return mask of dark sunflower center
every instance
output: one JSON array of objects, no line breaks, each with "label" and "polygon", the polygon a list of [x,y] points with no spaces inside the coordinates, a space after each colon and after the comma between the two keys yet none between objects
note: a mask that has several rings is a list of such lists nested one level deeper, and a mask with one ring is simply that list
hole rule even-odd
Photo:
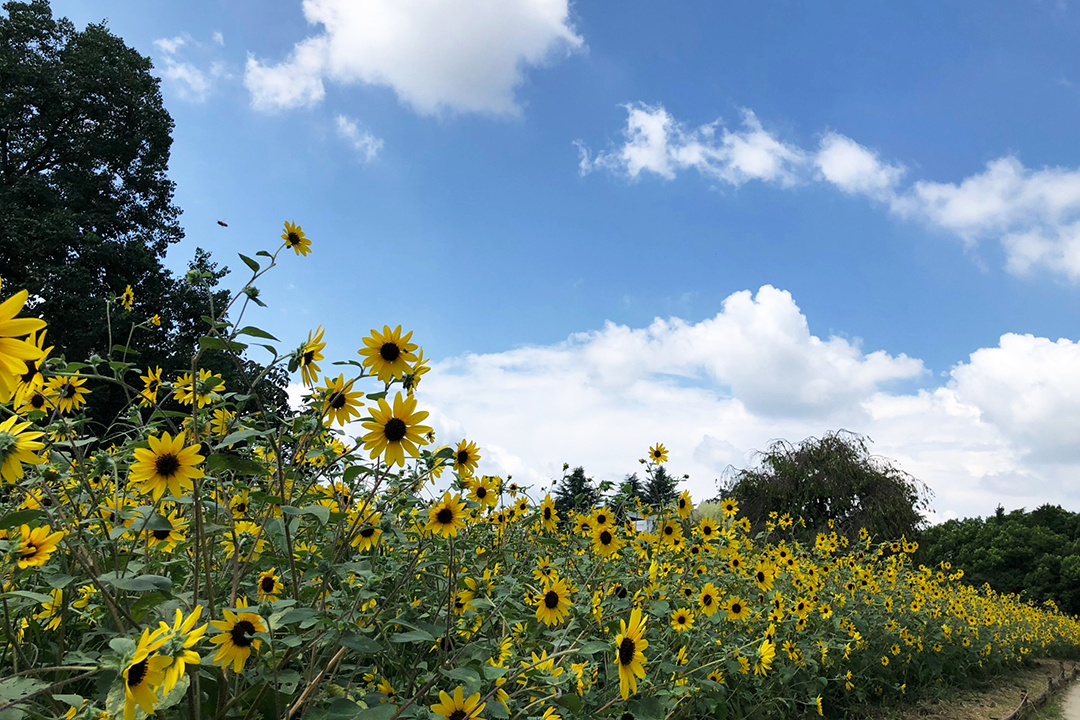
[{"label": "dark sunflower center", "polygon": [[606,524],[609,520],[605,514],[600,514],[596,516],[597,524],[602,525]]},{"label": "dark sunflower center", "polygon": [[623,666],[627,666],[631,665],[634,659],[636,651],[636,645],[634,640],[629,637],[624,637],[619,646],[618,651],[618,656],[619,664]]},{"label": "dark sunflower center", "polygon": [[155,530],[151,532],[156,540],[166,540],[170,536],[171,532],[170,530]]},{"label": "dark sunflower center", "polygon": [[392,418],[385,424],[384,432],[386,439],[390,442],[399,442],[406,436],[407,427],[404,421],[398,418]]},{"label": "dark sunflower center", "polygon": [[60,396],[65,399],[68,399],[76,395],[76,387],[69,383],[63,385],[60,389]]},{"label": "dark sunflower center", "polygon": [[680,615],[679,617],[678,615],[677,622],[680,624],[686,624],[688,618],[684,615]]},{"label": "dark sunflower center", "polygon": [[155,470],[157,475],[168,478],[176,474],[180,467],[179,459],[172,453],[166,453],[155,458]]},{"label": "dark sunflower center", "polygon": [[600,534],[600,540],[601,544],[606,545],[610,544],[612,542],[613,538],[610,532],[604,529]]},{"label": "dark sunflower center", "polygon": [[307,365],[311,364],[314,360],[315,350],[307,350],[303,355],[303,364]]},{"label": "dark sunflower center", "polygon": [[560,598],[558,593],[553,590],[549,590],[545,595],[543,601],[546,608],[553,611],[558,606]]},{"label": "dark sunflower center", "polygon": [[25,361],[27,372],[21,376],[22,382],[29,383],[33,379],[37,372],[37,361]]},{"label": "dark sunflower center", "polygon": [[655,451],[654,453],[654,457],[657,458],[658,458],[662,457],[662,453],[658,452],[660,451]]},{"label": "dark sunflower center", "polygon": [[705,595],[702,600],[703,604],[707,606],[711,606],[713,602],[713,597],[710,595]]},{"label": "dark sunflower center", "polygon": [[373,536],[375,531],[375,527],[367,526],[360,530],[360,535],[365,538],[369,538]]},{"label": "dark sunflower center", "polygon": [[461,709],[456,709],[448,716],[447,720],[464,720],[468,717],[468,713]]},{"label": "dark sunflower center", "polygon": [[704,526],[702,529],[703,534],[707,536],[712,534],[712,530],[711,526]]},{"label": "dark sunflower center", "polygon": [[252,636],[255,632],[255,627],[249,620],[239,620],[230,631],[231,640],[234,645],[241,648],[246,648],[251,646],[252,642]]},{"label": "dark sunflower center", "polygon": [[128,669],[127,684],[129,688],[137,688],[144,680],[148,672],[148,658],[134,664]]},{"label": "dark sunflower center", "polygon": [[680,498],[678,502],[678,505],[680,509],[685,509],[686,505],[686,501],[684,499]]},{"label": "dark sunflower center", "polygon": [[476,490],[476,494],[477,498],[482,500],[486,497],[487,493],[487,489],[483,486],[479,486]]},{"label": "dark sunflower center", "polygon": [[624,599],[627,595],[627,588],[620,586],[615,589],[615,595],[620,599]]},{"label": "dark sunflower center", "polygon": [[300,242],[300,238],[298,234],[294,232],[290,232],[286,235],[288,235],[287,241],[290,246],[296,245]]},{"label": "dark sunflower center", "polygon": [[764,572],[760,571],[756,574],[757,581],[760,583],[764,583],[766,580],[766,576]]},{"label": "dark sunflower center", "polygon": [[731,607],[731,612],[737,615],[742,613],[743,606],[739,603],[733,603]]},{"label": "dark sunflower center", "polygon": [[330,407],[336,410],[340,409],[346,405],[347,399],[344,393],[340,392],[336,392],[330,396],[328,403]]},{"label": "dark sunflower center", "polygon": [[673,526],[667,525],[664,529],[664,534],[667,535],[672,535],[674,530]]},{"label": "dark sunflower center", "polygon": [[381,358],[387,362],[394,362],[401,355],[401,351],[397,344],[392,342],[387,342],[382,345],[379,352]]},{"label": "dark sunflower center", "polygon": [[240,514],[244,514],[247,509],[247,504],[243,502],[240,502],[235,505],[235,511]]},{"label": "dark sunflower center", "polygon": [[449,508],[444,507],[439,510],[436,515],[436,521],[441,524],[446,525],[451,524],[454,519],[454,512]]},{"label": "dark sunflower center", "polygon": [[469,451],[463,450],[458,452],[456,456],[457,464],[461,465],[465,465],[469,462],[470,458]]},{"label": "dark sunflower center", "polygon": [[34,395],[30,402],[31,407],[39,411],[45,405],[46,399],[42,394],[39,393]]},{"label": "dark sunflower center", "polygon": [[551,515],[551,510],[548,506],[543,509],[543,516],[545,520],[551,520],[552,514]]},{"label": "dark sunflower center", "polygon": [[260,588],[264,594],[268,594],[273,592],[276,583],[274,577],[267,576],[260,579]]},{"label": "dark sunflower center", "polygon": [[35,555],[37,551],[37,547],[34,543],[26,542],[23,547],[22,554],[26,556],[31,556]]}]

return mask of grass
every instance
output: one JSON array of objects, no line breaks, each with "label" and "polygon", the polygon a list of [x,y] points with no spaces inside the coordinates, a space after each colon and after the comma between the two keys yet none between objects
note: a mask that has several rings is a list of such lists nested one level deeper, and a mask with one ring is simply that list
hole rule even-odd
[{"label": "grass", "polygon": [[[1057,661],[1036,660],[1032,665],[1020,668],[1011,673],[979,681],[968,688],[943,688],[935,695],[924,697],[908,706],[887,708],[877,707],[860,709],[850,716],[873,720],[988,720],[1005,716],[1019,705],[1023,690],[1032,698],[1046,689],[1048,676],[1059,676],[1060,666]],[[1062,700],[1071,686],[1052,695],[1049,703],[1037,711],[1026,714],[1023,720],[1064,720]],[[1074,663],[1066,661],[1067,670]]]}]

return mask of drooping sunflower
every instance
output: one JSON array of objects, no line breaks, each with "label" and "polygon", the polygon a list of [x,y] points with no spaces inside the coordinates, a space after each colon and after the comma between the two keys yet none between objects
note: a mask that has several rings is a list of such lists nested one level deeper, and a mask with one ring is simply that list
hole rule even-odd
[{"label": "drooping sunflower", "polygon": [[189,406],[196,402],[199,409],[220,399],[219,389],[224,389],[224,380],[220,375],[212,373],[209,369],[201,368],[198,374],[198,379],[193,382],[191,373],[185,373],[178,378],[173,390],[173,398],[179,403]]},{"label": "drooping sunflower", "polygon": [[555,532],[556,530],[559,517],[550,494],[546,494],[540,506],[541,517],[540,522],[543,529],[548,532]]},{"label": "drooping sunflower", "polygon": [[203,609],[203,605],[197,605],[185,619],[181,610],[177,608],[173,625],[171,627],[163,621],[159,621],[159,630],[165,637],[165,641],[159,650],[160,654],[172,660],[171,664],[167,667],[162,685],[162,695],[167,694],[184,674],[186,665],[198,665],[201,659],[198,653],[192,649],[201,641],[208,628],[207,624],[195,627]]},{"label": "drooping sunflower", "polygon": [[668,451],[662,443],[658,443],[649,448],[649,459],[656,463],[663,463],[668,461]]},{"label": "drooping sunflower", "polygon": [[579,534],[587,537],[591,534],[592,528],[591,514],[575,514],[574,521],[574,530]]},{"label": "drooping sunflower", "polygon": [[86,404],[86,396],[90,394],[89,390],[83,387],[86,382],[86,378],[75,376],[57,376],[49,379],[45,387],[45,393],[54,404],[65,414],[78,410],[81,406]]},{"label": "drooping sunflower", "polygon": [[645,621],[640,608],[634,608],[631,613],[629,626],[625,620],[620,620],[620,633],[615,637],[616,659],[620,681],[620,689],[621,695],[624,700],[637,691],[637,679],[645,677],[645,667],[646,659],[643,652],[648,646],[648,641],[644,639],[645,627]]},{"label": "drooping sunflower", "polygon": [[414,393],[423,375],[430,371],[430,365],[424,355],[422,347],[417,354],[416,352],[417,359],[410,372],[403,377],[402,383],[404,387],[411,396]]},{"label": "drooping sunflower", "polygon": [[28,395],[39,390],[44,387],[44,378],[41,369],[53,347],[44,348],[44,341],[47,330],[42,330],[40,334],[31,332],[26,342],[38,348],[41,353],[39,358],[25,360],[26,371],[18,377],[18,383],[15,395],[15,403],[20,405]]},{"label": "drooping sunflower", "polygon": [[429,710],[437,715],[440,720],[468,720],[478,717],[487,704],[479,702],[481,696],[479,692],[474,693],[467,698],[464,697],[463,686],[458,686],[452,695],[440,690],[439,697],[440,702],[431,705]]},{"label": "drooping sunflower", "polygon": [[147,374],[139,377],[144,382],[144,387],[139,395],[142,406],[151,406],[157,403],[157,395],[162,383],[162,367],[156,367],[147,370]]},{"label": "drooping sunflower", "polygon": [[297,352],[298,362],[304,386],[313,387],[317,380],[319,369],[317,362],[324,359],[322,352],[327,343],[323,341],[324,329],[320,324],[313,334],[310,330],[308,338]]},{"label": "drooping sunflower", "polygon": [[325,376],[322,390],[324,396],[321,413],[331,421],[343,426],[347,424],[355,417],[359,417],[359,410],[363,405],[364,392],[352,391],[354,380],[344,381],[344,374],[340,374],[335,380]]},{"label": "drooping sunflower", "polygon": [[162,322],[160,315],[155,313],[150,319],[151,324],[156,327],[161,327]]},{"label": "drooping sunflower", "polygon": [[392,329],[386,324],[382,332],[372,328],[370,336],[363,339],[364,347],[357,352],[364,357],[362,364],[367,367],[383,382],[401,378],[412,370],[412,366],[418,359],[413,351],[419,348],[417,344],[410,342],[412,331],[402,336],[400,324]]},{"label": "drooping sunflower", "polygon": [[685,519],[690,517],[694,508],[692,500],[689,491],[684,490],[679,496],[676,503],[678,518]]},{"label": "drooping sunflower", "polygon": [[454,454],[453,470],[463,476],[471,476],[477,465],[480,458],[479,447],[473,442],[464,439],[460,441]]},{"label": "drooping sunflower", "polygon": [[764,675],[771,669],[771,665],[775,657],[775,644],[770,640],[767,637],[761,644],[758,650],[758,659],[754,666],[754,675]]},{"label": "drooping sunflower", "polygon": [[493,480],[490,476],[483,476],[482,478],[473,481],[469,487],[469,496],[479,504],[482,509],[493,507],[498,503],[498,494],[495,488]]},{"label": "drooping sunflower", "polygon": [[27,372],[26,361],[40,359],[44,355],[38,346],[21,338],[46,327],[46,323],[40,319],[15,317],[22,309],[28,298],[28,290],[22,290],[0,303],[0,402],[8,402],[17,388],[19,377]]},{"label": "drooping sunflower", "polygon": [[33,615],[34,619],[42,621],[44,630],[54,630],[58,628],[62,620],[63,600],[63,591],[59,588],[54,588],[50,594],[51,600],[41,603],[42,610]]},{"label": "drooping sunflower", "polygon": [[711,617],[719,608],[719,600],[720,594],[718,588],[710,582],[703,587],[699,596],[699,606],[706,615]]},{"label": "drooping sunflower", "polygon": [[171,552],[178,542],[182,542],[186,539],[183,532],[188,527],[188,521],[174,509],[166,519],[171,527],[146,531],[149,547],[156,547],[165,552]]},{"label": "drooping sunflower", "polygon": [[43,566],[48,560],[50,556],[56,549],[58,543],[65,535],[64,531],[50,532],[50,525],[40,526],[31,530],[28,525],[22,525],[20,529],[21,535],[17,564],[20,569]]},{"label": "drooping sunflower", "polygon": [[134,300],[134,293],[130,284],[128,284],[119,299],[119,303],[124,309],[129,311],[133,308]]},{"label": "drooping sunflower", "polygon": [[31,422],[16,422],[21,418],[13,415],[0,423],[0,478],[14,484],[24,476],[23,464],[43,464],[47,460],[36,453],[45,447],[44,443],[38,441],[44,432],[26,430],[31,426]]},{"label": "drooping sunflower", "polygon": [[737,620],[744,621],[748,619],[750,614],[750,610],[746,602],[737,596],[729,596],[720,607],[727,612],[726,619],[732,621]]},{"label": "drooping sunflower", "polygon": [[143,494],[151,494],[155,503],[167,490],[175,497],[182,497],[185,492],[190,492],[193,488],[193,480],[203,477],[203,471],[197,467],[205,458],[198,453],[199,446],[185,446],[186,434],[182,431],[173,438],[167,431],[158,437],[152,435],[148,438],[149,448],[138,448],[134,450],[135,461],[131,467],[129,477],[131,482],[140,485],[139,492]]},{"label": "drooping sunflower", "polygon": [[591,530],[592,547],[594,551],[604,557],[609,557],[621,549],[625,542],[616,535],[614,528],[608,525],[598,525]]},{"label": "drooping sunflower", "polygon": [[150,628],[145,628],[130,663],[124,668],[122,675],[124,680],[125,694],[124,720],[133,720],[137,704],[146,714],[153,714],[158,698],[154,689],[164,681],[164,669],[172,663],[172,658],[157,654],[157,650],[164,644],[166,637],[159,629],[151,633]]},{"label": "drooping sunflower", "polygon": [[681,608],[672,612],[671,617],[671,623],[676,632],[683,632],[692,628],[694,621],[694,613],[688,608]]},{"label": "drooping sunflower", "polygon": [[360,438],[373,459],[381,454],[387,464],[404,466],[406,453],[413,458],[419,453],[418,446],[427,444],[426,434],[432,429],[420,424],[428,415],[428,411],[416,411],[416,397],[403,398],[400,392],[395,397],[392,408],[385,398],[379,398],[379,407],[371,409],[372,420],[363,423],[363,427],[370,431]]},{"label": "drooping sunflower", "polygon": [[257,582],[257,601],[261,603],[264,602],[272,602],[278,600],[280,595],[284,590],[284,586],[280,578],[276,573],[276,568],[271,568],[261,573]]},{"label": "drooping sunflower", "polygon": [[231,664],[234,672],[241,672],[252,651],[259,651],[261,641],[253,636],[259,632],[265,632],[266,628],[258,614],[243,611],[247,606],[247,599],[239,598],[236,607],[242,611],[235,613],[227,609],[223,611],[224,621],[210,621],[213,627],[223,632],[209,639],[211,643],[220,645],[213,658],[214,663],[224,668]]},{"label": "drooping sunflower", "polygon": [[436,533],[445,538],[458,535],[459,530],[464,529],[466,512],[464,503],[459,495],[452,495],[446,490],[442,499],[428,509],[428,521],[424,527],[425,531]]},{"label": "drooping sunflower", "polygon": [[293,250],[297,256],[305,256],[311,252],[310,248],[311,242],[299,225],[286,221],[284,224],[284,231],[281,237],[285,242],[285,246]]},{"label": "drooping sunflower", "polygon": [[536,616],[538,621],[550,626],[559,624],[564,620],[572,605],[571,596],[571,590],[565,580],[556,577],[545,584],[537,601]]}]

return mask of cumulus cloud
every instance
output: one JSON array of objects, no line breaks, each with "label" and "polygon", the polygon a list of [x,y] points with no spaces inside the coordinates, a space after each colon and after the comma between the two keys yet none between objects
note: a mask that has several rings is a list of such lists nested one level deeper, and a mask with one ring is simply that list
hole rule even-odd
[{"label": "cumulus cloud", "polygon": [[371,132],[361,129],[356,122],[343,115],[336,115],[336,122],[338,134],[350,144],[358,153],[363,163],[373,160],[381,150],[384,144],[383,140],[374,136]]},{"label": "cumulus cloud", "polygon": [[526,68],[540,66],[563,53],[583,47],[584,42],[570,24],[568,0],[473,0],[463,3],[431,2],[427,0],[303,0],[303,11],[307,21],[322,31],[297,43],[285,61],[267,63],[249,56],[244,80],[256,108],[262,110],[294,108],[318,103],[325,95],[324,79],[341,84],[363,83],[391,87],[402,101],[421,114],[433,114],[442,110],[512,114],[520,111],[514,92],[524,82]]},{"label": "cumulus cloud", "polygon": [[896,380],[931,379],[918,359],[861,349],[856,341],[815,336],[789,293],[765,285],[755,293],[733,293],[716,316],[693,324],[672,317],[638,329],[610,323],[599,330],[576,334],[555,345],[525,347],[499,353],[461,356],[437,363],[420,388],[422,400],[443,443],[467,437],[482,444],[482,472],[509,474],[544,491],[565,463],[584,465],[591,476],[616,481],[640,468],[637,460],[653,442],[664,442],[670,450],[672,472],[691,476],[684,486],[699,498],[713,497],[726,466],[744,467],[775,438],[797,440],[842,428],[870,435],[874,452],[891,458],[935,490],[935,518],[989,513],[1000,502],[1011,508],[1080,499],[1080,491],[1071,480],[1080,469],[1074,429],[1080,426],[1080,342],[1006,335],[996,348],[979,349],[955,367],[941,386],[903,392]]},{"label": "cumulus cloud", "polygon": [[[202,67],[182,56],[186,47],[205,58],[209,54],[207,45],[194,40],[188,33],[171,38],[161,38],[153,41],[159,52],[158,58],[161,64],[161,74],[181,99],[196,103],[205,102],[213,92],[219,80],[229,75],[224,63],[219,61],[206,60]],[[224,41],[220,33],[214,33],[214,44],[223,45]]]},{"label": "cumulus cloud", "polygon": [[649,172],[671,181],[680,171],[694,169],[711,180],[737,186],[754,179],[785,187],[814,182],[826,183],[848,194],[862,196],[881,204],[896,216],[920,223],[959,238],[969,249],[986,240],[999,243],[1005,254],[1007,271],[1024,276],[1040,268],[1080,282],[1080,170],[1057,167],[1034,170],[1024,167],[1016,157],[1008,156],[989,162],[984,170],[953,184],[919,179],[904,186],[905,166],[884,160],[875,151],[840,133],[826,132],[815,149],[804,149],[764,128],[753,112],[744,109],[741,129],[731,131],[719,121],[692,129],[672,117],[662,105],[627,104],[627,121],[621,142],[612,149],[595,153],[578,140],[581,174],[605,171],[634,180]]}]

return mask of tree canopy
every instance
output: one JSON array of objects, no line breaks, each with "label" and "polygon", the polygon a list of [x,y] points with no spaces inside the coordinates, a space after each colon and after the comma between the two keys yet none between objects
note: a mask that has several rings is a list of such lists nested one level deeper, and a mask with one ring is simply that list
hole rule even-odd
[{"label": "tree canopy", "polygon": [[925,522],[921,511],[928,509],[929,488],[887,459],[869,454],[867,437],[842,430],[828,433],[821,438],[807,438],[795,446],[784,440],[777,440],[757,456],[757,466],[736,472],[721,488],[725,495],[738,501],[742,512],[758,527],[763,527],[773,513],[804,519],[806,536],[828,529],[832,519],[838,532],[853,537],[863,526],[878,538],[914,537]]},{"label": "tree canopy", "polygon": [[561,518],[566,520],[573,511],[583,512],[590,511],[600,499],[600,492],[591,478],[586,477],[583,467],[577,466],[569,474],[565,473],[557,486],[554,501],[555,507]]}]

